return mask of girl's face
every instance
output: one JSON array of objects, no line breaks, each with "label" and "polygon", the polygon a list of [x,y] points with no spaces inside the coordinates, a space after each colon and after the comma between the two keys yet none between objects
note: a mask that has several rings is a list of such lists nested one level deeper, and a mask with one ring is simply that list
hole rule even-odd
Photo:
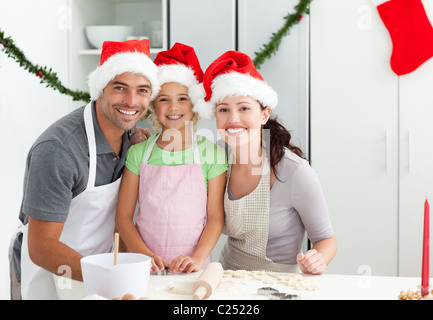
[{"label": "girl's face", "polygon": [[187,87],[175,82],[171,82],[163,84],[157,97],[153,103],[157,117],[162,126],[162,130],[171,129],[175,129],[179,130],[184,129],[187,121],[192,121],[193,116],[194,114],[192,110],[193,107],[189,96]]},{"label": "girl's face", "polygon": [[248,96],[241,96],[237,97],[233,96],[231,97],[226,97],[217,103],[216,110],[216,123],[219,134],[231,147],[248,144],[248,143],[261,137],[261,127],[268,121],[270,114],[270,108],[268,107],[263,110],[259,102],[256,100]]}]

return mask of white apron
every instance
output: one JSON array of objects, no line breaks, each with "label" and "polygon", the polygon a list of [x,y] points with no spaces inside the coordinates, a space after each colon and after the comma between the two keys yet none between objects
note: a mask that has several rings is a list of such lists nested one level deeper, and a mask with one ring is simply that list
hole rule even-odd
[{"label": "white apron", "polygon": [[[97,160],[96,145],[92,114],[92,102],[85,107],[84,114],[85,125],[89,147],[89,174],[87,187],[83,192],[72,200],[70,207],[69,213],[59,240],[84,256],[101,253],[105,253],[110,251],[112,247],[113,236],[115,224],[115,215],[121,179],[106,185],[95,187]],[[21,255],[21,290],[23,299],[59,299],[52,273],[34,264],[29,258],[27,241],[28,237],[28,224],[22,227],[23,231],[23,239]]]}]

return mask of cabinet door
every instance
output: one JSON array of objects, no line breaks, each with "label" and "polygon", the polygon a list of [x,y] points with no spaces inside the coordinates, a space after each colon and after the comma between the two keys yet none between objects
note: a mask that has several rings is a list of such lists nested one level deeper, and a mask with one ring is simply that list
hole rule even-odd
[{"label": "cabinet door", "polygon": [[175,42],[180,42],[194,47],[201,63],[201,67],[205,70],[211,62],[226,51],[235,49],[236,20],[235,15],[235,0],[174,0],[169,3],[170,19],[169,27],[170,33],[170,48]]},{"label": "cabinet door", "polygon": [[[432,207],[433,201],[433,97],[432,93],[433,73],[433,58],[410,74],[400,77],[400,171],[400,188],[399,193],[400,197],[399,244],[399,276],[421,276],[424,203],[427,196]],[[432,264],[430,262],[430,272],[433,272]]]},{"label": "cabinet door", "polygon": [[[209,0],[175,0],[169,2],[169,36],[170,48],[175,42],[180,42],[194,47],[204,72],[211,62],[228,50],[234,50],[236,46],[236,7],[235,0],[221,0],[217,1]],[[205,120],[201,122],[201,129],[198,134],[205,136],[211,140],[216,141],[218,137],[215,120]]]},{"label": "cabinet door", "polygon": [[[288,129],[292,131],[292,142],[300,147],[308,155],[308,102],[309,94],[308,77],[309,53],[308,48],[309,44],[308,15],[306,15],[300,23],[292,27],[289,34],[283,38],[278,51],[268,60],[264,62],[259,71],[267,82],[277,91],[279,99],[278,105],[274,112]],[[277,32],[286,22],[284,18],[287,14],[293,12],[298,0],[272,0],[272,7],[267,1],[257,0],[239,0],[238,11],[238,49],[254,58],[256,53],[261,49],[264,44],[268,43],[272,34]]]},{"label": "cabinet door", "polygon": [[338,245],[337,255],[328,268],[328,273],[351,274],[367,272],[374,275],[397,275],[398,213],[397,203],[398,169],[397,133],[398,127],[398,80],[389,67],[389,57],[392,46],[389,36],[372,2],[368,0],[330,0],[312,2],[310,14],[311,27],[311,123],[311,155],[312,165],[318,173],[326,198]]}]

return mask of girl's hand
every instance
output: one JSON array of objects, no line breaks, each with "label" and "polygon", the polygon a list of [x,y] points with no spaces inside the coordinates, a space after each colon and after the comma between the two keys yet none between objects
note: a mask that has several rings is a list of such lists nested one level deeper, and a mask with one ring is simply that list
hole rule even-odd
[{"label": "girl's hand", "polygon": [[151,271],[155,271],[156,272],[161,270],[161,271],[165,269],[165,267],[168,267],[168,265],[167,261],[159,256],[155,255],[152,257],[151,264]]},{"label": "girl's hand", "polygon": [[185,255],[181,255],[172,260],[169,270],[170,273],[183,272],[189,273],[194,272],[196,272],[200,270],[203,263],[194,258]]},{"label": "girl's hand", "polygon": [[323,274],[326,268],[326,264],[321,254],[315,249],[311,249],[304,254],[300,253],[297,256],[297,262],[302,272],[306,274]]}]

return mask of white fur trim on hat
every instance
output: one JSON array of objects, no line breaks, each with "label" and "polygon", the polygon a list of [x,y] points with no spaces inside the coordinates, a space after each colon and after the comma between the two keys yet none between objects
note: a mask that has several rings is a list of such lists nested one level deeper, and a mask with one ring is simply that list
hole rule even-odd
[{"label": "white fur trim on hat", "polygon": [[215,112],[216,106],[215,104],[211,102],[207,102],[203,99],[202,99],[197,102],[194,105],[193,111],[198,113],[200,118],[207,120],[211,120],[215,118]]},{"label": "white fur trim on hat", "polygon": [[212,90],[212,95],[210,100],[214,105],[214,109],[217,102],[229,96],[249,96],[259,101],[264,106],[274,109],[278,103],[278,95],[267,83],[263,81],[246,74],[234,72],[218,75],[212,82],[211,88]]},{"label": "white fur trim on hat", "polygon": [[118,75],[127,72],[135,74],[140,74],[146,77],[150,82],[152,86],[152,91],[151,100],[159,94],[160,87],[157,74],[158,70],[157,67],[147,55],[137,52],[122,52],[114,55],[109,58],[101,65],[96,68],[88,77],[88,83],[90,91],[91,100],[97,100],[102,93],[107,84]]},{"label": "white fur trim on hat", "polygon": [[191,101],[193,105],[193,112],[198,113],[199,117],[203,119],[210,120],[214,119],[215,113],[215,107],[213,107],[211,102],[205,102],[206,93],[202,83],[194,85],[189,88],[189,94]]},{"label": "white fur trim on hat", "polygon": [[165,83],[172,82],[176,82],[181,84],[188,88],[189,88],[193,85],[198,84],[198,81],[196,77],[192,68],[179,64],[167,64],[158,66],[158,80],[161,87]]}]

